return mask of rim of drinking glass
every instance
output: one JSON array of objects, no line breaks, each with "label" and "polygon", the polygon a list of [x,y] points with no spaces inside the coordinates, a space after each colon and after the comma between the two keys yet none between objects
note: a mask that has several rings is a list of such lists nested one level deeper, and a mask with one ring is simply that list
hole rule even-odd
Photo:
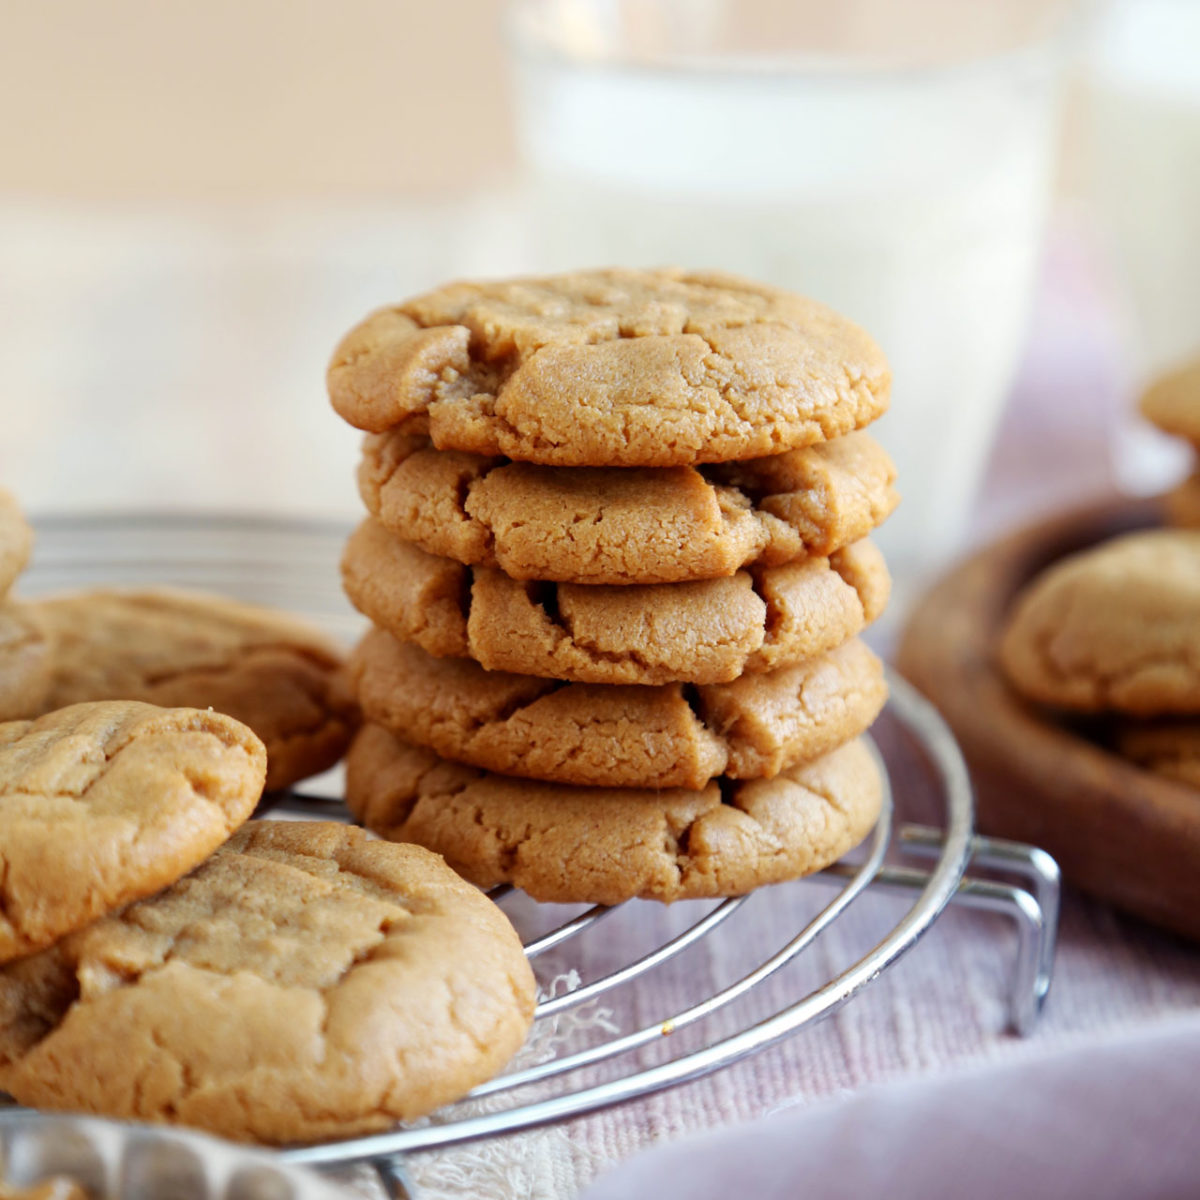
[{"label": "rim of drinking glass", "polygon": [[508,0],[502,19],[502,31],[510,50],[531,59],[570,65],[583,72],[648,77],[715,75],[730,78],[805,76],[818,83],[849,84],[880,80],[943,81],[962,75],[1017,73],[1025,69],[1055,67],[1064,63],[1081,47],[1106,0],[1065,0],[1062,12],[1046,31],[1015,46],[996,51],[965,55],[942,62],[912,63],[824,53],[765,55],[682,54],[652,58],[629,58],[617,53],[577,54],[537,32],[529,18],[537,8],[544,7],[545,0]]}]

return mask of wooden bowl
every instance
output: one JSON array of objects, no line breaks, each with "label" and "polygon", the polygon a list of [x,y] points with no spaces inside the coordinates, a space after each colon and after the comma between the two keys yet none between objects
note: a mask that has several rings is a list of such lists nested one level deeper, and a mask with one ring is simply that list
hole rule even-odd
[{"label": "wooden bowl", "polygon": [[1049,563],[1067,554],[1125,532],[1162,523],[1161,502],[1122,502],[1094,506],[1036,524],[1009,536],[969,558],[934,585],[916,607],[900,642],[898,668],[937,706],[954,731],[970,765],[977,791],[978,827],[984,832],[1042,846],[1057,858],[1068,881],[1094,896],[1193,939],[1200,939],[1200,792],[1132,765],[1020,699],[1005,683],[995,663],[995,650],[1007,611],[1017,592]]}]

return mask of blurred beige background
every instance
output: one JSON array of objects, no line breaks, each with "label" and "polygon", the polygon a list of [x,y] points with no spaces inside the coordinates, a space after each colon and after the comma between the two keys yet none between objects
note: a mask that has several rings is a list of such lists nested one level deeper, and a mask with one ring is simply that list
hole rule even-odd
[{"label": "blurred beige background", "polygon": [[[0,164],[0,191],[104,199],[203,200],[304,195],[323,198],[420,196],[487,183],[504,176],[517,161],[502,41],[503,0],[459,0],[433,5],[410,0],[56,0],[3,0],[0,45],[0,106],[8,115]],[[813,50],[865,52],[917,61],[996,48],[1062,9],[1063,0],[1014,0],[985,8],[968,0],[897,0],[885,6],[874,0],[741,0],[737,23],[721,30],[723,42],[758,50],[802,35]],[[679,17],[671,36],[683,36],[705,0],[676,4]]]},{"label": "blurred beige background", "polygon": [[4,151],[0,158],[0,189],[113,198],[138,197],[204,199],[301,192],[322,195],[421,193],[471,184],[510,165],[514,155],[500,50],[500,0],[461,0],[433,5],[406,0],[104,0],[4,0],[0,54],[0,104],[7,115]]}]

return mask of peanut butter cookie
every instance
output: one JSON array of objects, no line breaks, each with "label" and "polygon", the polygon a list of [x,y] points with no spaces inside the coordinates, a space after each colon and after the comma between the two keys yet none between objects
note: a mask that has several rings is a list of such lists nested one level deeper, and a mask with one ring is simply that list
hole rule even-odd
[{"label": "peanut butter cookie", "polygon": [[615,686],[566,683],[537,677],[486,671],[470,659],[437,659],[377,628],[366,636],[351,660],[365,717],[442,756],[504,774],[586,786],[699,788],[722,773],[734,778],[770,777],[796,762],[814,759],[864,732],[878,714],[887,697],[881,662],[858,639],[801,664],[714,685]]},{"label": "peanut butter cookie", "polygon": [[472,657],[486,668],[579,682],[613,684],[716,683],[802,661],[834,648],[860,632],[885,606],[891,582],[881,555],[870,542],[858,542],[827,557],[813,557],[775,567],[755,567],[726,578],[664,585],[600,586],[515,581],[493,568],[467,567],[451,559],[436,557],[398,539],[370,517],[349,539],[342,562],[344,586],[351,602],[378,625],[437,656]]},{"label": "peanut butter cookie", "polygon": [[352,426],[379,433],[415,416],[423,418],[435,447],[560,466],[673,466],[761,457],[831,439],[867,424],[886,410],[891,376],[881,351],[862,330],[818,303],[729,275],[675,270],[604,270],[490,283],[455,283],[370,316],[341,341],[326,376],[332,405]]},{"label": "peanut butter cookie", "polygon": [[1083,712],[1110,710],[1141,716],[1200,713],[1200,531],[1154,530],[1125,535],[1055,563],[1028,586],[1018,599],[1000,644],[1000,661],[1012,685],[1027,698],[1045,704]]},{"label": "peanut butter cookie", "polygon": [[14,497],[0,487],[0,598],[7,592],[28,562],[33,540],[33,535]]},{"label": "peanut butter cookie", "polygon": [[266,772],[265,748],[247,728],[223,714],[184,709],[165,710],[133,701],[73,705],[36,720],[0,723],[0,963],[33,952],[122,905],[161,889],[196,866],[250,816],[260,797]]},{"label": "peanut butter cookie", "polygon": [[366,725],[356,738],[347,759],[347,803],[362,822],[390,840],[419,843],[437,851],[464,877],[483,888],[510,882],[542,902],[614,904],[636,897],[665,901],[734,895],[822,870],[862,841],[879,818],[883,786],[873,757],[862,741],[853,741],[814,762],[790,768],[772,780],[715,781],[696,791],[591,789],[510,779],[439,759],[429,751],[411,746],[377,725]]},{"label": "peanut butter cookie", "polygon": [[557,468],[430,448],[428,438],[399,429],[366,437],[358,478],[364,503],[386,528],[426,551],[465,563],[499,568],[511,578],[614,585],[668,583],[728,576],[747,564],[777,565],[807,555],[824,556],[870,534],[897,505],[894,468],[885,451],[864,432],[764,459],[698,468]]},{"label": "peanut butter cookie", "polygon": [[344,753],[355,722],[354,705],[340,677],[341,655],[335,646],[306,624],[275,611],[241,604],[212,595],[165,588],[145,590],[97,590],[66,594],[37,603],[36,614],[47,627],[53,648],[51,685],[46,710],[88,700],[135,699],[165,706],[212,707],[249,725],[268,747],[268,789],[280,788],[332,766]]},{"label": "peanut butter cookie", "polygon": [[1200,471],[1190,476],[1166,495],[1166,505],[1168,521],[1174,525],[1186,528],[1200,529]]},{"label": "peanut butter cookie", "polygon": [[458,1097],[499,1070],[522,1043],[533,1016],[535,986],[520,941],[502,911],[424,849],[385,843],[358,829],[332,823],[252,821],[193,873],[161,893],[0,972],[0,1086],[27,1105],[201,1128],[229,1138],[279,1144],[380,1131]]},{"label": "peanut butter cookie", "polygon": [[0,599],[0,721],[8,721],[45,711],[50,684],[50,654],[46,631],[31,605]]},{"label": "peanut butter cookie", "polygon": [[1166,432],[1187,439],[1200,448],[1200,358],[1159,379],[1143,395],[1140,402],[1141,411],[1146,418]]},{"label": "peanut butter cookie", "polygon": [[1123,724],[1117,731],[1116,744],[1120,753],[1134,762],[1168,778],[1200,788],[1200,721],[1179,720]]}]

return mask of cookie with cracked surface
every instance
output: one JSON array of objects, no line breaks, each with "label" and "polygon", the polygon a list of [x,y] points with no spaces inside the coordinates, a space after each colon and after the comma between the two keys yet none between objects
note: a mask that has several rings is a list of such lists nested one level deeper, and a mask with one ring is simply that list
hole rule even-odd
[{"label": "cookie with cracked surface", "polygon": [[1122,724],[1115,732],[1115,746],[1123,756],[1156,773],[1200,789],[1200,721],[1163,721]]},{"label": "cookie with cracked surface", "polygon": [[381,842],[362,830],[327,822],[252,821],[188,877],[42,952],[0,970],[0,1086],[24,1104],[145,1121],[192,1125],[232,1139],[280,1144],[376,1132],[452,1101],[499,1070],[519,1048],[532,1020],[536,987],[520,941],[501,910],[424,849]]},{"label": "cookie with cracked surface", "polygon": [[1146,390],[1140,401],[1140,409],[1145,417],[1165,432],[1184,438],[1200,448],[1200,358],[1160,378]]},{"label": "cookie with cracked surface", "polygon": [[429,554],[395,537],[370,517],[348,541],[342,563],[344,587],[353,604],[379,626],[439,657],[472,657],[488,669],[587,683],[656,685],[669,682],[716,683],[802,661],[841,645],[877,617],[885,605],[891,582],[881,555],[870,542],[858,542],[827,557],[813,557],[775,567],[755,567],[725,578],[673,584],[616,586],[514,581],[494,568],[472,567]]},{"label": "cookie with cracked surface", "polygon": [[736,778],[771,777],[794,763],[816,758],[864,732],[878,714],[887,697],[881,662],[857,639],[805,663],[720,684],[697,687],[675,683],[656,686],[579,684],[485,670],[470,659],[437,659],[377,628],[366,635],[350,661],[365,718],[445,757],[503,774],[585,786],[699,788],[721,774]]},{"label": "cookie with cracked surface", "polygon": [[33,534],[12,494],[0,487],[0,598],[8,591],[28,562],[33,540]]},{"label": "cookie with cracked surface", "polygon": [[1165,502],[1167,517],[1170,524],[1186,528],[1200,529],[1200,470],[1186,479],[1166,495]]},{"label": "cookie with cracked surface", "polygon": [[176,881],[218,847],[249,817],[261,797],[267,758],[262,744],[246,726],[221,714],[181,708],[164,709],[136,702],[77,704],[37,719],[0,724],[0,879],[4,880],[0,910],[0,963],[29,954],[125,904],[148,895]]},{"label": "cookie with cracked surface", "polygon": [[700,790],[601,789],[515,780],[443,760],[374,724],[360,730],[347,758],[347,804],[363,823],[390,840],[422,844],[440,853],[465,878],[483,888],[509,882],[544,902],[614,904],[637,897],[662,901],[731,896],[822,870],[864,840],[879,817],[883,789],[874,757],[861,740],[852,741],[816,761],[793,767],[771,780],[713,781]]},{"label": "cookie with cracked surface", "polygon": [[397,536],[427,551],[471,565],[497,567],[511,578],[615,585],[677,582],[728,576],[747,564],[777,565],[808,555],[826,555],[870,534],[898,504],[894,468],[886,452],[865,433],[855,433],[822,444],[768,458],[696,468],[558,468],[431,448],[427,437],[400,429],[366,437],[358,476],[360,492],[369,511]]},{"label": "cookie with cracked surface", "polygon": [[50,685],[50,649],[45,628],[31,605],[9,600],[0,600],[0,721],[8,721],[44,711]]},{"label": "cookie with cracked surface", "polygon": [[45,710],[89,700],[135,699],[165,706],[212,707],[249,725],[267,746],[269,791],[332,767],[344,754],[356,721],[355,707],[341,676],[342,658],[339,649],[307,624],[282,613],[202,593],[158,587],[141,590],[94,590],[65,594],[36,603],[36,613],[47,628],[52,644],[51,682]]},{"label": "cookie with cracked surface", "polygon": [[777,289],[720,273],[612,269],[485,283],[456,283],[371,315],[345,337],[334,353],[326,378],[333,407],[353,426],[378,433],[417,416],[426,424],[435,447],[560,466],[673,466],[759,457],[828,440],[865,425],[886,411],[891,376],[884,355],[866,333],[825,306]]},{"label": "cookie with cracked surface", "polygon": [[1058,561],[1034,580],[1018,597],[1001,638],[998,658],[1012,686],[1027,699],[1080,713],[1112,710],[1138,716],[1200,713],[1200,532],[1181,530],[1150,530],[1126,535]]}]

